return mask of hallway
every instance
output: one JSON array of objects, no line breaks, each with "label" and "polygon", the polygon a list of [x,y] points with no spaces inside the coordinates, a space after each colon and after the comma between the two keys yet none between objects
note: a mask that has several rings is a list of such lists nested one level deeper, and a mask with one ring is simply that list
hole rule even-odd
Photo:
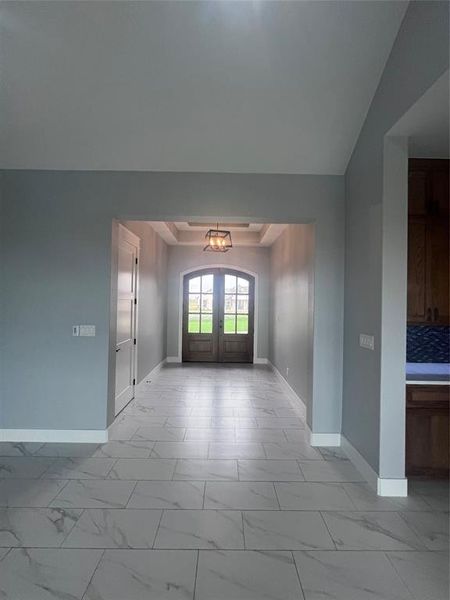
[{"label": "hallway", "polygon": [[448,500],[446,484],[413,484],[410,498],[379,498],[370,490],[352,464],[335,448],[312,448],[307,442],[304,422],[292,404],[279,380],[268,367],[200,365],[165,366],[152,382],[139,385],[137,395],[110,427],[110,441],[102,446],[59,444],[0,444],[0,597],[10,600],[46,600],[58,598],[93,600],[324,600],[443,600],[447,598]]}]

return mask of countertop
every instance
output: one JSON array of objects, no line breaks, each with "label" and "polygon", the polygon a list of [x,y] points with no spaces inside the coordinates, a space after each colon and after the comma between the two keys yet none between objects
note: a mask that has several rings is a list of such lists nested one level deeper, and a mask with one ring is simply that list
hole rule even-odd
[{"label": "countertop", "polygon": [[406,383],[409,385],[450,385],[450,363],[406,363]]}]

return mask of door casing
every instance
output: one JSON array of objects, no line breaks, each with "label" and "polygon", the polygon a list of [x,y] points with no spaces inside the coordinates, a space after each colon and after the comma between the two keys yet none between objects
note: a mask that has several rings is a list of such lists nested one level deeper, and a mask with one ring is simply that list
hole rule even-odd
[{"label": "door casing", "polygon": [[[140,238],[119,223],[118,226],[118,242],[117,251],[119,257],[121,241],[134,247],[136,262],[134,265],[133,278],[133,288],[130,297],[133,303],[132,309],[131,336],[131,362],[130,366],[131,374],[130,378],[132,382],[129,389],[125,389],[119,394],[115,390],[115,400],[114,413],[116,417],[134,397],[135,393],[135,386],[137,382],[137,346],[138,306],[137,302],[139,282],[140,244]],[[117,387],[117,354],[120,350],[116,340],[116,389]],[[117,312],[119,308],[119,302],[117,302]],[[118,278],[115,283],[118,285]]]}]

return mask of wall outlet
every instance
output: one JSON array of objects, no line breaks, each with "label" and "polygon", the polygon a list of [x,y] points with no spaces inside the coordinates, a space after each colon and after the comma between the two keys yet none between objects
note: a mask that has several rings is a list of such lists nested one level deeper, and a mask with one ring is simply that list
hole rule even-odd
[{"label": "wall outlet", "polygon": [[360,347],[374,351],[374,336],[365,334],[360,334],[359,339],[359,341]]},{"label": "wall outlet", "polygon": [[82,336],[92,337],[96,335],[96,326],[94,325],[80,325],[79,328],[79,335]]},{"label": "wall outlet", "polygon": [[77,325],[73,325],[72,328],[72,336],[78,336],[80,335],[79,330],[79,326]]}]

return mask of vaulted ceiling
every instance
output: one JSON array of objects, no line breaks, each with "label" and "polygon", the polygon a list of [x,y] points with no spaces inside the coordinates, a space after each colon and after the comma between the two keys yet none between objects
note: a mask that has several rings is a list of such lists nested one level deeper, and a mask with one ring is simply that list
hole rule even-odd
[{"label": "vaulted ceiling", "polygon": [[222,1],[80,2],[2,2],[0,8],[1,80],[0,103],[0,168],[142,170],[165,171],[343,174],[408,4],[397,0],[268,2]]}]

